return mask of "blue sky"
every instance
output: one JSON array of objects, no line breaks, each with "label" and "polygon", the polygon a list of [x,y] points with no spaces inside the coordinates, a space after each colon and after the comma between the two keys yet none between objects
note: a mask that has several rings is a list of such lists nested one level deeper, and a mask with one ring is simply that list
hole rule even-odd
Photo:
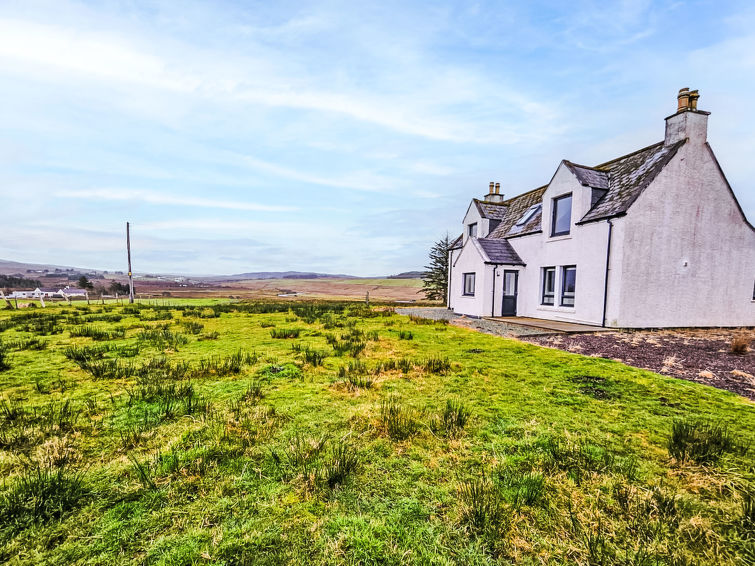
[{"label": "blue sky", "polygon": [[375,275],[422,268],[430,245],[448,230],[455,236],[470,198],[483,195],[490,180],[500,181],[503,193],[512,196],[548,182],[562,158],[593,165],[663,139],[664,118],[675,110],[677,89],[684,86],[701,90],[700,108],[712,112],[708,137],[750,221],[755,220],[755,110],[755,9],[750,2],[374,2],[183,2],[6,0],[0,3],[0,258],[123,270],[124,221],[133,224],[134,269],[140,271],[200,274],[292,269]]}]

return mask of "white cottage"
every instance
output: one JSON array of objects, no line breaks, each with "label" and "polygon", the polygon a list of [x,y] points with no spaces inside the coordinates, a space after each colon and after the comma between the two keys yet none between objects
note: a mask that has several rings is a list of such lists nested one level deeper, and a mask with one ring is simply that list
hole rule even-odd
[{"label": "white cottage", "polygon": [[463,220],[464,231],[450,250],[448,306],[456,313],[477,316],[520,316],[612,327],[666,327],[755,326],[755,228],[748,222],[707,141],[708,113],[697,109],[698,91],[679,91],[677,112],[666,119],[665,140],[592,168],[563,160],[548,184],[505,201],[498,184],[492,183],[484,200],[473,199]]}]

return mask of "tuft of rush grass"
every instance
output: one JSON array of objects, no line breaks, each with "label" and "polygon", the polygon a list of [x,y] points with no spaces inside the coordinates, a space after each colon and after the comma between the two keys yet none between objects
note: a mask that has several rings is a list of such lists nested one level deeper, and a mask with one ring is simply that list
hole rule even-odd
[{"label": "tuft of rush grass", "polygon": [[107,329],[92,325],[85,325],[83,326],[73,327],[68,330],[71,337],[88,337],[98,341],[107,341],[124,338],[125,336],[125,328],[115,328]]},{"label": "tuft of rush grass", "polygon": [[472,535],[490,539],[496,539],[504,535],[509,528],[512,520],[511,511],[506,505],[498,489],[492,481],[484,475],[480,477],[459,482],[458,498],[461,505],[461,518],[464,525],[470,530]]},{"label": "tuft of rush grass", "polygon": [[546,483],[544,474],[542,472],[521,470],[514,466],[503,464],[494,469],[497,482],[501,487],[503,493],[507,500],[516,508],[523,506],[533,506],[539,504],[544,500]]},{"label": "tuft of rush grass", "polygon": [[382,424],[387,434],[391,439],[399,441],[408,439],[418,433],[419,429],[419,422],[415,411],[411,408],[406,406],[399,398],[394,396],[383,400],[381,405],[380,412]]},{"label": "tuft of rush grass", "polygon": [[[753,557],[755,459],[748,447],[755,439],[753,403],[731,394],[597,358],[590,358],[481,334],[451,325],[408,321],[387,306],[318,301],[158,300],[132,305],[54,305],[32,312],[0,311],[1,342],[20,345],[35,338],[48,344],[42,350],[13,348],[10,367],[0,373],[0,509],[0,562],[127,564],[135,557],[146,563],[311,564],[497,564],[504,563],[740,566]],[[691,428],[675,438],[684,462],[671,456],[669,444],[676,421],[698,422],[683,415],[708,415],[712,423],[726,423],[726,436]],[[127,329],[124,337],[103,341],[70,337],[69,329],[90,326],[109,332]],[[142,331],[181,333],[189,341],[171,349],[167,340],[139,340]],[[271,339],[270,329],[301,328],[300,341]],[[712,460],[698,446],[725,446]],[[412,331],[413,340],[397,340],[399,329]],[[306,359],[308,349],[328,357]],[[35,503],[32,492],[51,495]]]},{"label": "tuft of rush grass", "polygon": [[48,342],[37,337],[30,338],[24,338],[8,341],[3,343],[3,346],[12,350],[43,350],[48,346]]},{"label": "tuft of rush grass", "polygon": [[137,336],[137,341],[146,345],[151,345],[159,349],[163,349],[167,347],[177,349],[181,346],[188,344],[189,340],[188,337],[181,333],[172,331],[168,326],[159,327],[142,330]]},{"label": "tuft of rush grass", "polygon": [[302,329],[300,328],[274,328],[270,330],[270,337],[278,339],[283,339],[298,338],[301,333]]},{"label": "tuft of rush grass", "polygon": [[0,342],[0,371],[4,371],[11,368],[9,352],[9,349],[4,343]]},{"label": "tuft of rush grass", "polygon": [[471,414],[469,410],[462,401],[455,399],[448,399],[440,415],[436,418],[432,420],[431,427],[436,433],[440,433],[451,437],[459,435],[467,425]]},{"label": "tuft of rush grass", "polygon": [[451,368],[450,360],[446,357],[437,357],[431,357],[424,361],[422,365],[424,370],[430,373],[441,374],[447,373]]},{"label": "tuft of rush grass", "polygon": [[726,453],[732,452],[737,449],[737,445],[727,426],[723,424],[706,421],[681,419],[673,422],[668,444],[668,448],[670,455],[680,462],[694,462],[700,464],[711,464],[716,462]]},{"label": "tuft of rush grass", "polygon": [[14,533],[34,525],[61,518],[78,507],[87,493],[82,472],[70,469],[64,465],[52,469],[37,463],[18,476],[4,492],[0,493],[0,523],[3,529]]},{"label": "tuft of rush grass", "polygon": [[345,484],[353,475],[357,474],[360,466],[360,456],[358,451],[353,444],[343,441],[339,441],[332,446],[330,452],[323,462],[318,474],[329,489],[334,489]]}]

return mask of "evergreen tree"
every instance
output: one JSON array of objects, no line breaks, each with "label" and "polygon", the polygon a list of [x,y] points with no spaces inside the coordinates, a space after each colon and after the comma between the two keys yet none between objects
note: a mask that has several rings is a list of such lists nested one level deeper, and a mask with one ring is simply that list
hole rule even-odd
[{"label": "evergreen tree", "polygon": [[88,279],[85,275],[82,275],[78,280],[78,287],[84,289],[93,290],[94,286]]},{"label": "evergreen tree", "polygon": [[425,273],[423,277],[423,292],[428,299],[433,300],[442,300],[445,304],[447,296],[448,282],[449,251],[452,243],[449,239],[448,233],[444,238],[435,243],[431,249],[429,256],[430,260],[430,264],[425,267]]}]

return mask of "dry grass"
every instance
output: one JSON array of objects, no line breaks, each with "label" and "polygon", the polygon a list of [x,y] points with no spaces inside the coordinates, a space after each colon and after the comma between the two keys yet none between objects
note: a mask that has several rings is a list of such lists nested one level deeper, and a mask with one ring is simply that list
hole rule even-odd
[{"label": "dry grass", "polygon": [[675,355],[667,356],[663,361],[663,367],[661,368],[661,372],[666,373],[670,373],[675,370],[683,367],[679,358]]},{"label": "dry grass", "polygon": [[730,347],[730,353],[740,355],[745,355],[749,351],[751,342],[753,336],[742,333],[734,336],[731,342]]}]

